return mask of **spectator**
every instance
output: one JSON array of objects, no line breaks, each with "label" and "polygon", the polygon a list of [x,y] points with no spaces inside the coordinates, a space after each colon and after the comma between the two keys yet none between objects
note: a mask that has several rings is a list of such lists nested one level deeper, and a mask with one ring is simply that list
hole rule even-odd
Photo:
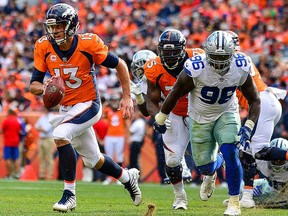
[{"label": "spectator", "polygon": [[44,180],[49,180],[53,179],[54,163],[54,157],[53,159],[55,149],[56,147],[54,143],[53,135],[52,134],[53,130],[52,126],[49,122],[50,117],[52,114],[48,109],[44,109],[43,111],[43,115],[39,118],[35,124],[35,128],[38,130],[39,134],[40,141],[39,142],[39,158],[40,162],[39,179]]},{"label": "spectator", "polygon": [[20,140],[21,128],[21,124],[18,118],[17,113],[17,109],[10,107],[8,111],[8,113],[5,119],[3,120],[1,128],[2,130],[4,141],[4,158],[6,166],[7,172],[7,178],[11,179],[15,178],[19,178],[20,172],[19,148]]},{"label": "spectator", "polygon": [[[114,158],[116,163],[120,166],[122,166],[124,161],[124,155],[125,139],[128,133],[127,128],[127,121],[129,120],[124,120],[122,116],[123,116],[122,110],[118,110],[119,105],[120,95],[119,93],[114,93],[109,100],[109,104],[104,111],[104,115],[107,120],[108,124],[108,130],[104,140],[104,148],[105,152],[110,158]],[[103,181],[103,185],[107,185],[111,183],[113,180],[111,177],[107,177],[105,181]],[[116,184],[119,184],[118,180]]]}]

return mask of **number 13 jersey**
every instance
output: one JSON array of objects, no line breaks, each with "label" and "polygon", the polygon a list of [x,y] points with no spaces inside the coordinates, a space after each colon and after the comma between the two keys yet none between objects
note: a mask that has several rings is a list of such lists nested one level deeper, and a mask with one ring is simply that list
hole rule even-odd
[{"label": "number 13 jersey", "polygon": [[100,65],[106,58],[108,53],[108,48],[100,38],[95,34],[85,33],[87,34],[80,34],[76,35],[75,34],[71,49],[66,52],[60,51],[57,45],[53,45],[47,40],[46,36],[41,37],[35,44],[34,55],[34,65],[37,70],[44,73],[49,72],[51,76],[60,76],[63,78],[65,85],[65,96],[61,102],[61,105],[73,105],[80,102],[85,102],[90,100],[94,100],[99,97],[97,89],[95,77],[91,73],[92,64]]}]

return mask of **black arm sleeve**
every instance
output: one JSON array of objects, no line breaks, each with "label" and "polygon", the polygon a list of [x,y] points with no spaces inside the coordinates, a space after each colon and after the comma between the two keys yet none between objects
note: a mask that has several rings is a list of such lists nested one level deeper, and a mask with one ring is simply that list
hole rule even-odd
[{"label": "black arm sleeve", "polygon": [[34,69],[30,82],[30,84],[34,81],[39,81],[37,82],[43,83],[44,77],[45,77],[45,73],[44,73],[40,71],[35,68]]},{"label": "black arm sleeve", "polygon": [[109,51],[106,58],[101,64],[101,65],[109,68],[116,68],[119,62],[119,57],[116,55],[110,52]]}]

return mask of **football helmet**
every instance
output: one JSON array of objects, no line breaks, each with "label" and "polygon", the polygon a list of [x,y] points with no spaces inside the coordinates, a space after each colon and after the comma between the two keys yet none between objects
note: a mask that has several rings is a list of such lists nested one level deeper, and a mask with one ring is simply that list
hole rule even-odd
[{"label": "football helmet", "polygon": [[144,65],[149,59],[156,58],[157,55],[153,52],[149,50],[141,50],[137,52],[133,55],[131,66],[131,70],[133,77],[139,80],[139,81],[143,79],[144,77],[144,72],[143,67]]},{"label": "football helmet", "polygon": [[206,40],[203,45],[204,50],[205,50],[207,62],[210,67],[217,73],[221,75],[222,75],[226,74],[229,68],[233,58],[233,55],[235,51],[235,47],[234,42],[232,38],[229,34],[224,31],[216,31],[211,34],[210,34]]},{"label": "football helmet", "polygon": [[[79,28],[78,14],[74,8],[68,4],[60,3],[61,4],[56,4],[54,5],[47,11],[44,24],[46,35],[49,41],[53,44],[61,45],[61,44],[65,43],[67,39],[75,34]],[[59,39],[55,39],[54,36],[55,32],[52,31],[52,27],[56,25],[65,25],[64,34],[64,38]]]},{"label": "football helmet", "polygon": [[[284,160],[276,160],[274,161],[268,161],[268,168],[273,171],[275,172],[279,172],[288,171],[288,162]],[[287,151],[288,149],[288,140],[287,140],[283,138],[275,138],[277,139],[273,139],[270,143],[270,147],[275,147],[280,148]]]},{"label": "football helmet", "polygon": [[239,36],[234,32],[230,30],[225,31],[232,37],[235,47],[235,51],[240,51]]},{"label": "football helmet", "polygon": [[182,61],[183,61],[186,54],[185,48],[186,44],[186,40],[184,36],[179,30],[173,29],[168,29],[162,33],[159,38],[158,43],[158,53],[160,57],[162,63],[167,69],[172,70],[178,67]]}]

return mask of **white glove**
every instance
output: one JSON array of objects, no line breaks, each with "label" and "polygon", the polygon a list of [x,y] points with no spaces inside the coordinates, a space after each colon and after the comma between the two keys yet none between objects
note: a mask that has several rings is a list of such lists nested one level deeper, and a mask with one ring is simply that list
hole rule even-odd
[{"label": "white glove", "polygon": [[131,93],[135,95],[136,96],[141,94],[142,93],[141,90],[140,83],[135,84],[134,82],[130,80],[130,89]]},{"label": "white glove", "polygon": [[171,129],[171,120],[168,118],[170,117],[166,118],[165,123],[167,130]]}]

